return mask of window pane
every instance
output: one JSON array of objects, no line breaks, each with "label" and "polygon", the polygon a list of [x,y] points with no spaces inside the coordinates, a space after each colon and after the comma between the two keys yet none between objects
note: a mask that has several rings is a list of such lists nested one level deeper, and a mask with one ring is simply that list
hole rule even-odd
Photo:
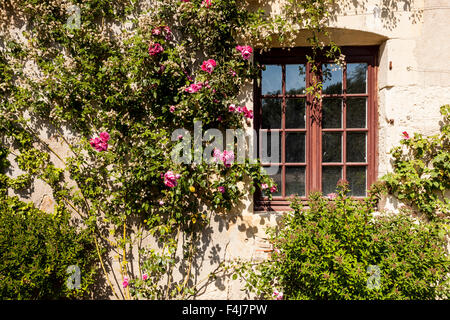
[{"label": "window pane", "polygon": [[322,124],[323,128],[342,128],[342,99],[323,99],[322,118]]},{"label": "window pane", "polygon": [[282,183],[281,166],[273,166],[271,167],[264,167],[264,170],[269,177],[274,180],[274,181],[277,186],[277,191],[271,194],[274,196],[281,196]]},{"label": "window pane", "polygon": [[341,153],[342,145],[341,147],[342,141],[342,133],[336,133],[324,132],[322,136],[322,162],[342,162]]},{"label": "window pane", "polygon": [[306,72],[305,65],[301,64],[297,64],[291,65],[287,64],[286,67],[286,94],[305,94],[304,90],[306,86]]},{"label": "window pane", "polygon": [[262,95],[271,94],[281,94],[282,90],[282,67],[279,65],[266,65],[266,69],[262,71]]},{"label": "window pane", "polygon": [[366,128],[367,98],[348,98],[346,104],[346,115],[347,119],[346,120],[346,124],[347,128]]},{"label": "window pane", "polygon": [[305,162],[305,133],[300,133],[286,132],[286,142],[285,147],[286,157],[285,162]]},{"label": "window pane", "polygon": [[286,118],[285,116],[286,125],[285,123],[286,128],[305,128],[305,111],[306,113],[305,104],[306,99],[286,99]]},{"label": "window pane", "polygon": [[323,94],[338,94],[342,93],[342,89],[343,75],[342,69],[339,65],[333,64],[322,64],[323,80]]},{"label": "window pane", "polygon": [[347,93],[366,93],[367,91],[366,86],[367,88],[367,63],[347,63]]},{"label": "window pane", "polygon": [[348,193],[352,196],[365,196],[366,194],[366,168],[367,167],[363,166],[362,167],[358,166],[359,167],[347,167],[346,170],[346,176],[349,183],[350,193]]},{"label": "window pane", "polygon": [[286,196],[294,195],[305,196],[305,167],[293,167],[285,166],[286,184]]},{"label": "window pane", "polygon": [[366,162],[366,133],[353,133],[347,132],[346,143],[346,152],[347,162]]},{"label": "window pane", "polygon": [[[277,131],[278,132],[273,132],[261,131],[260,134],[261,143],[260,158],[263,163],[277,163],[281,162],[281,141],[282,133]],[[278,134],[278,139],[275,138]]]},{"label": "window pane", "polygon": [[342,169],[343,168],[339,167],[324,166],[323,168],[322,166],[322,193],[325,195],[336,192],[337,188],[337,184],[338,182],[342,177]]},{"label": "window pane", "polygon": [[281,129],[282,109],[282,99],[262,99],[262,129]]}]

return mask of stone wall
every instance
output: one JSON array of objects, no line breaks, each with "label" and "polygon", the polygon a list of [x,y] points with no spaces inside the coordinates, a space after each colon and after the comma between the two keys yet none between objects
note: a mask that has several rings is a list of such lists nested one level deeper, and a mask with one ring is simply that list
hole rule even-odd
[{"label": "stone wall", "polygon": [[[450,102],[450,44],[448,37],[450,33],[449,19],[450,15],[450,3],[446,0],[405,0],[401,1],[365,0],[359,1],[343,0],[338,1],[329,24],[333,40],[339,45],[379,45],[379,61],[377,91],[378,95],[378,177],[391,170],[389,150],[400,141],[402,131],[432,134],[438,132],[440,116],[439,111],[440,106]],[[226,276],[211,280],[201,281],[208,278],[208,274],[216,268],[221,261],[237,258],[248,259],[263,259],[270,249],[265,238],[265,227],[275,225],[283,213],[279,212],[258,212],[254,210],[251,195],[240,203],[240,205],[227,215],[214,215],[210,226],[203,235],[201,241],[201,249],[195,261],[193,277],[194,282],[201,283],[199,299],[237,299],[250,298],[241,291],[241,283]],[[53,201],[50,188],[40,181],[36,181],[30,194],[21,195],[23,199],[31,200],[40,208],[48,212],[53,212]],[[279,11],[281,0],[265,1],[250,1],[254,6],[263,5],[272,12]],[[53,148],[63,148],[47,129],[40,132]],[[243,102],[252,107],[252,85],[248,84],[242,94]],[[299,47],[307,45],[305,32],[300,32],[296,43]],[[136,251],[130,258],[137,274]],[[16,167],[9,173],[14,176],[20,175],[20,170]],[[112,255],[109,266],[119,268]],[[387,201],[388,209],[395,209],[396,203]],[[120,288],[120,280],[112,278],[113,283]],[[396,4],[389,6],[383,4],[392,2]],[[61,150],[64,155],[69,150]]]}]

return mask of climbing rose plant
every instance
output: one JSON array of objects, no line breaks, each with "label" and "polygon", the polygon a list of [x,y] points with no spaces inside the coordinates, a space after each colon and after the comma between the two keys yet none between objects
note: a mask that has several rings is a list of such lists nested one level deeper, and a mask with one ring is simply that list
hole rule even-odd
[{"label": "climbing rose plant", "polygon": [[[164,299],[196,295],[196,288],[189,285],[192,263],[197,254],[199,234],[207,229],[212,215],[230,210],[258,188],[270,196],[277,188],[273,181],[262,173],[259,163],[236,163],[231,150],[217,150],[215,163],[180,164],[172,160],[171,153],[182,138],[171,139],[172,130],[182,128],[192,132],[195,122],[201,121],[204,130],[215,127],[220,130],[244,128],[253,115],[252,107],[243,105],[238,96],[243,85],[255,79],[261,67],[253,61],[255,38],[268,39],[264,33],[284,20],[266,16],[262,10],[251,12],[244,1],[157,0],[147,8],[122,0],[110,2],[91,0],[75,3],[80,10],[79,25],[68,27],[70,22],[77,19],[56,2],[43,2],[38,6],[31,0],[8,2],[11,7],[1,6],[5,18],[19,17],[29,23],[21,41],[1,32],[5,48],[0,53],[0,109],[1,160],[10,155],[23,173],[16,178],[0,173],[0,195],[7,200],[9,191],[27,191],[35,179],[43,180],[51,188],[57,214],[74,215],[79,226],[92,234],[98,259],[98,268],[102,271],[111,294],[118,298],[140,297]],[[158,249],[141,246],[140,241],[146,234],[156,238]],[[137,248],[139,276],[130,267],[131,250]],[[175,254],[182,238],[185,243],[184,260],[175,260]],[[186,271],[183,279],[175,281],[172,272],[176,266]],[[44,122],[52,138],[44,137],[37,129]],[[292,30],[282,29],[279,35],[280,42]],[[323,14],[322,6],[316,10],[311,6],[311,15]],[[65,145],[69,153],[64,155],[55,145]],[[110,272],[117,273],[118,283],[114,284]],[[247,40],[238,38],[240,33],[251,34]],[[24,72],[30,64],[35,69],[32,74]],[[117,30],[113,25],[132,26]],[[110,261],[116,262],[119,268],[111,268]]]}]

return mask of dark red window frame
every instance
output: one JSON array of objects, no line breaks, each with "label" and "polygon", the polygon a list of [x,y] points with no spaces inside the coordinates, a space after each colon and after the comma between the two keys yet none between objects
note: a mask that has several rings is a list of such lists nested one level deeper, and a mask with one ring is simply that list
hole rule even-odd
[{"label": "dark red window frame", "polygon": [[[367,97],[367,129],[347,129],[345,124],[346,108],[343,108],[342,129],[323,129],[313,115],[314,110],[321,110],[321,105],[313,105],[313,98],[309,95],[299,95],[293,96],[306,99],[306,144],[306,156],[305,163],[289,164],[293,165],[304,165],[306,169],[305,196],[301,199],[306,200],[308,194],[315,191],[322,191],[322,165],[335,165],[342,166],[342,178],[346,179],[346,134],[343,134],[342,151],[342,161],[338,163],[322,163],[322,132],[336,132],[367,131],[366,151],[367,155],[366,163],[351,163],[351,166],[366,166],[366,189],[376,180],[378,152],[377,148],[378,134],[377,90],[378,46],[356,46],[354,47],[341,47],[342,52],[346,57],[344,62],[349,63],[365,62],[368,66],[367,75],[367,92],[363,94],[348,94],[346,88],[346,72],[343,73],[343,89],[342,94],[323,95],[323,98],[330,97],[341,97],[345,103],[347,97]],[[306,56],[312,54],[311,49],[305,47],[289,48],[275,48],[261,54],[255,53],[255,60],[261,64],[277,64],[282,65],[282,71],[285,75],[285,64],[306,64],[306,87],[311,86],[313,76],[320,76],[311,74],[311,65],[307,61]],[[275,197],[270,201],[258,191],[254,197],[254,210],[259,211],[281,211],[289,209],[290,200],[287,196]],[[261,128],[262,116],[261,73],[258,80],[254,82],[254,127],[258,133]],[[282,125],[281,132],[287,132],[285,128],[285,113],[286,109],[285,94],[286,84],[283,75],[282,90]],[[285,181],[285,160],[283,156],[281,162],[283,181]],[[320,58],[316,60],[321,63],[333,63],[325,58]],[[285,154],[285,139],[282,139],[282,154]],[[261,146],[258,142],[258,156]]]}]

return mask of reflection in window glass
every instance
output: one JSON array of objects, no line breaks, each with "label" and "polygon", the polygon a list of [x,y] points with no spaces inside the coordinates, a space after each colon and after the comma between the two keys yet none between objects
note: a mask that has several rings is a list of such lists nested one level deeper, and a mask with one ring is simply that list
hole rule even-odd
[{"label": "reflection in window glass", "polygon": [[326,166],[322,167],[322,193],[325,195],[336,192],[337,188],[337,184],[338,182],[342,177],[342,168],[340,167],[329,166]]},{"label": "reflection in window glass", "polygon": [[262,71],[262,95],[278,94],[282,94],[282,67],[279,65],[265,65],[266,69]]},{"label": "reflection in window glass", "polygon": [[322,116],[322,124],[323,128],[342,128],[342,99],[332,99],[323,99]]},{"label": "reflection in window glass", "polygon": [[305,115],[306,110],[305,106],[306,100],[302,98],[300,99],[293,99],[289,98],[291,99],[286,99],[286,118],[285,116],[286,125],[285,123],[286,128],[305,128],[305,124],[306,120]]},{"label": "reflection in window glass", "polygon": [[286,182],[286,196],[294,195],[303,196],[305,195],[305,167],[292,167],[288,166],[285,168]]},{"label": "reflection in window glass", "polygon": [[282,109],[282,99],[262,99],[262,129],[281,129]]},{"label": "reflection in window glass", "polygon": [[305,94],[304,92],[306,85],[306,76],[305,65],[301,64],[297,64],[291,65],[287,64],[286,67],[286,94]]},{"label": "reflection in window glass", "polygon": [[347,167],[346,172],[346,174],[347,180],[349,184],[350,192],[349,194],[352,196],[365,196],[366,194],[366,168],[365,166],[359,167],[360,166],[355,166],[353,167]]},{"label": "reflection in window glass", "polygon": [[285,147],[286,157],[285,161],[293,163],[301,163],[305,162],[305,133],[289,132],[286,135]]},{"label": "reflection in window glass", "polygon": [[342,142],[342,137],[341,133],[336,133],[324,132],[322,136],[322,162],[341,162],[342,156],[341,158]]},{"label": "reflection in window glass", "polygon": [[358,133],[348,132],[346,139],[346,152],[347,162],[366,162],[366,133]]},{"label": "reflection in window glass", "polygon": [[347,128],[366,128],[367,98],[348,98],[346,104],[346,124]]},{"label": "reflection in window glass", "polygon": [[323,94],[338,94],[342,93],[343,72],[342,68],[338,65],[334,64],[322,64],[323,82]]},{"label": "reflection in window glass", "polygon": [[367,93],[367,63],[347,63],[347,93]]}]

